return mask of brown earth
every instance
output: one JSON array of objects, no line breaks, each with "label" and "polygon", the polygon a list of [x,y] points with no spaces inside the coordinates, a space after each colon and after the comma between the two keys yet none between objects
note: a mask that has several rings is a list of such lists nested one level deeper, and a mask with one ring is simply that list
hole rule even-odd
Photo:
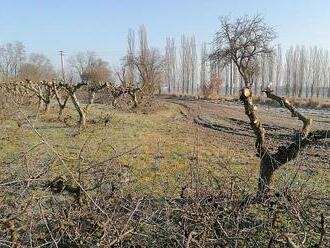
[{"label": "brown earth", "polygon": [[[182,112],[190,118],[196,123],[210,130],[215,130],[214,135],[220,136],[226,140],[232,141],[241,149],[250,151],[254,153],[255,136],[244,113],[244,107],[238,102],[224,101],[191,100],[169,97],[161,99],[167,102],[171,102],[182,106]],[[266,131],[267,139],[271,148],[275,149],[280,145],[289,143],[294,133],[302,127],[302,123],[296,118],[291,116],[290,112],[284,108],[262,105],[257,105],[257,111]],[[316,163],[321,164],[323,168],[330,169],[330,149],[329,142],[324,140],[317,143],[304,150],[301,157],[307,159],[306,163],[312,165]],[[330,130],[330,109],[309,109],[298,108],[303,114],[313,119],[312,131],[320,129]]]}]

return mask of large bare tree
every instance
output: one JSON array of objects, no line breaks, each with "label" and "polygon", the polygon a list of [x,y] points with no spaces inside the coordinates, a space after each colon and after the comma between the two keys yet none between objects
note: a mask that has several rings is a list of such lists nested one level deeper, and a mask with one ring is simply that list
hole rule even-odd
[{"label": "large bare tree", "polygon": [[277,151],[272,152],[266,144],[266,133],[255,107],[252,96],[252,88],[254,75],[258,72],[258,65],[257,61],[260,56],[266,56],[272,53],[272,48],[270,45],[276,36],[273,28],[266,24],[261,16],[256,16],[251,17],[245,16],[232,21],[227,18],[222,18],[220,30],[216,34],[215,39],[216,47],[215,51],[211,54],[210,58],[217,60],[221,59],[225,64],[233,60],[244,81],[244,86],[240,92],[240,100],[244,103],[245,112],[256,137],[255,147],[257,151],[257,155],[260,159],[260,169],[257,198],[261,199],[268,195],[274,188],[274,172],[283,165],[297,157],[300,151],[308,145],[318,140],[330,137],[330,130],[325,130],[311,131],[312,119],[305,116],[292,106],[287,99],[275,95],[269,86],[262,90],[266,93],[267,97],[277,102],[290,111],[291,115],[302,121],[303,126],[299,133],[293,135],[292,142],[286,146],[280,146]]},{"label": "large bare tree", "polygon": [[140,93],[146,96],[151,96],[157,91],[160,93],[164,75],[164,59],[157,49],[151,48],[148,45],[147,33],[145,27],[141,26],[139,30],[139,52],[134,58],[134,63],[135,67],[138,71],[139,79],[132,84],[135,89],[137,84],[141,90]]}]

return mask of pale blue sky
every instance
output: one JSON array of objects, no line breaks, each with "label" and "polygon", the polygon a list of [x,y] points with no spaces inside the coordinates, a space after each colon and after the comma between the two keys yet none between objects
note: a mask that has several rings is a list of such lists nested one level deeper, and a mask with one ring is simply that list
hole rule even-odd
[{"label": "pale blue sky", "polygon": [[229,1],[219,0],[169,0],[165,1],[149,0],[96,0],[92,1],[82,0],[0,0],[0,43],[17,41],[21,41],[25,44],[27,52],[40,52],[45,54],[55,63],[60,63],[56,52],[61,49],[67,52],[67,57],[79,51],[93,50],[112,64],[118,62],[118,58],[123,55],[126,49],[126,36],[129,28],[137,29],[139,25],[144,24],[147,29],[151,46],[163,48],[166,36],[172,36],[179,42],[181,34],[191,35],[195,33],[198,45],[203,41],[210,42],[219,24],[218,16],[229,15],[233,17],[246,14],[252,15],[258,13],[263,15],[266,21],[276,29],[279,37],[276,42],[282,44],[286,47],[292,45],[299,44],[308,46],[315,45],[326,48],[330,48],[330,0],[233,0]]}]

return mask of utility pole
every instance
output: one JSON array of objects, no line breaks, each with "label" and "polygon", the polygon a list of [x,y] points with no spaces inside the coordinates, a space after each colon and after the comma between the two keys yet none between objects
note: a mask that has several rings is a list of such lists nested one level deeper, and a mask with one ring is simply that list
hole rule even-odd
[{"label": "utility pole", "polygon": [[60,55],[59,53],[61,61],[61,66],[62,78],[65,82],[64,66],[63,57],[64,53],[65,52],[61,50],[59,51]]}]

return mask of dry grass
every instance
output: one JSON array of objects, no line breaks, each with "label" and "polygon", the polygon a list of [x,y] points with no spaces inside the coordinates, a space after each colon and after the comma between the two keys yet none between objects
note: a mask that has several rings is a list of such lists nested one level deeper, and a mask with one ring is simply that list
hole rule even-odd
[{"label": "dry grass", "polygon": [[[75,128],[77,118],[71,106],[66,110],[65,123],[58,121],[55,109],[35,120],[33,106],[23,109],[38,132],[53,149],[45,144],[29,124],[22,113],[18,111],[1,121],[1,151],[0,158],[1,170],[0,183],[2,204],[0,208],[0,245],[4,247],[19,245],[34,247],[42,245],[48,247],[223,247],[264,247],[271,244],[273,248],[287,245],[286,235],[290,236],[293,242],[310,246],[319,244],[322,229],[320,213],[327,215],[328,203],[326,199],[327,186],[318,178],[329,175],[324,170],[313,176],[289,166],[279,172],[278,194],[265,203],[253,202],[251,196],[255,193],[258,171],[257,158],[248,150],[242,148],[242,142],[236,137],[196,126],[184,113],[181,106],[170,103],[161,104],[150,113],[143,108],[133,112],[111,109],[108,105],[94,104],[88,120],[88,127],[79,134]],[[110,116],[110,121],[105,127],[104,116]],[[61,188],[55,184],[59,180],[65,185]],[[329,245],[329,237],[325,236],[323,243]],[[287,186],[294,177],[294,184]]]}]

